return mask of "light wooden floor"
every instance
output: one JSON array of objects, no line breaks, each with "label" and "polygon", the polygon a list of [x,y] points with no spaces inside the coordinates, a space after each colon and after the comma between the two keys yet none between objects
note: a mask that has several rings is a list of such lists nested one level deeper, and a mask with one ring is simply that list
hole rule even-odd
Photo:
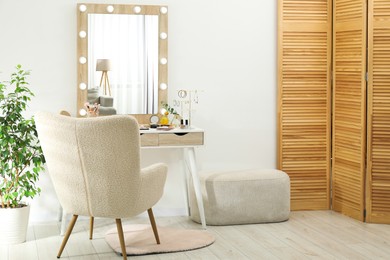
[{"label": "light wooden floor", "polygon": [[[216,236],[216,242],[211,246],[197,250],[178,253],[131,257],[133,259],[268,259],[390,259],[390,225],[372,224],[363,223],[331,211],[301,211],[292,213],[288,222],[268,224],[229,226],[209,226],[208,230]],[[56,259],[56,254],[62,239],[59,235],[59,223],[46,223],[29,226],[27,242],[22,244],[9,246],[0,246],[0,260],[32,260],[36,259],[43,260]],[[105,219],[96,219],[95,224],[94,238],[91,242],[88,238],[88,222],[85,218],[77,223],[65,249],[61,259],[123,259],[111,251],[104,239],[104,235],[107,230],[115,227],[114,221]],[[187,217],[166,217],[157,219],[157,225],[197,229],[201,226],[194,223]],[[124,224],[133,223],[148,223],[148,219],[138,218],[124,221]]]}]

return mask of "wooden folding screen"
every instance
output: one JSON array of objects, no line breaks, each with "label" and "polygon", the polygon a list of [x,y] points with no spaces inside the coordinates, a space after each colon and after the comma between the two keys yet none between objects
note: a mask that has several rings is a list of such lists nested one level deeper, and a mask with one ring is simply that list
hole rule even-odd
[{"label": "wooden folding screen", "polygon": [[330,162],[331,96],[330,88],[331,62],[331,17],[332,7],[331,0],[313,0],[309,1],[279,0],[278,45],[278,92],[279,139],[278,152],[278,167],[290,175],[291,185],[291,206],[292,210],[309,209],[329,209],[330,205],[329,182]]},{"label": "wooden folding screen", "polygon": [[[293,0],[280,0],[279,4],[278,61],[278,85],[279,95],[278,106],[279,126],[278,167],[288,173],[291,179],[291,209],[324,209],[329,207],[329,189],[332,188],[332,209],[360,220],[365,220],[364,212],[367,211],[366,222],[390,223],[390,0],[313,0],[309,1]],[[328,84],[331,67],[333,71],[333,85]],[[332,114],[332,137],[329,136],[331,110]],[[330,153],[332,153],[332,170],[330,175],[329,166],[331,162]],[[331,20],[333,14],[333,35]],[[369,78],[367,85],[366,72]],[[332,99],[332,110],[329,103]],[[333,55],[329,56],[332,48]],[[328,182],[331,177],[332,185]]]},{"label": "wooden folding screen", "polygon": [[332,148],[333,152],[332,171],[332,205],[333,209],[360,220],[364,220],[365,194],[365,169],[366,147],[366,53],[366,14],[367,8],[364,0],[334,0],[333,49],[333,119]]},{"label": "wooden folding screen", "polygon": [[390,223],[390,1],[386,0],[373,0],[369,2],[369,35],[368,39],[369,47],[369,61],[368,108],[368,147],[367,152],[368,156],[367,179],[367,205],[366,203],[367,215],[366,220],[369,222],[386,223]]}]

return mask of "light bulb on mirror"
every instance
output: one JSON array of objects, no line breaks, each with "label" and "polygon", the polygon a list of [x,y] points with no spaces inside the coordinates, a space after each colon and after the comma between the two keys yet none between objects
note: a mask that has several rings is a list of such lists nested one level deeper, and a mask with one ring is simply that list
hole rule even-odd
[{"label": "light bulb on mirror", "polygon": [[112,5],[108,5],[110,6],[107,6],[106,10],[108,11],[106,12],[112,13],[114,11],[114,7]]},{"label": "light bulb on mirror", "polygon": [[79,8],[80,12],[85,12],[87,9],[86,5],[80,5]]},{"label": "light bulb on mirror", "polygon": [[141,11],[141,7],[139,6],[135,6],[133,10],[135,13],[140,13]]},{"label": "light bulb on mirror", "polygon": [[163,32],[160,34],[160,38],[164,40],[167,38],[167,33]]},{"label": "light bulb on mirror", "polygon": [[164,65],[168,63],[166,62],[168,62],[166,58],[161,58],[160,63]]},{"label": "light bulb on mirror", "polygon": [[86,116],[87,113],[85,109],[80,109],[79,112],[80,116]]},{"label": "light bulb on mirror", "polygon": [[86,58],[82,56],[82,57],[79,58],[79,62],[82,64],[84,64],[88,61],[87,60]]},{"label": "light bulb on mirror", "polygon": [[168,11],[167,7],[162,7],[161,6],[160,11],[162,14],[166,14]]},{"label": "light bulb on mirror", "polygon": [[86,85],[85,83],[80,83],[79,87],[81,91],[82,90],[85,90],[87,86]]},{"label": "light bulb on mirror", "polygon": [[87,34],[86,33],[85,31],[80,31],[79,34],[80,39],[81,38],[85,38]]},{"label": "light bulb on mirror", "polygon": [[166,90],[167,88],[167,84],[165,83],[161,83],[160,86],[161,91],[162,90]]}]

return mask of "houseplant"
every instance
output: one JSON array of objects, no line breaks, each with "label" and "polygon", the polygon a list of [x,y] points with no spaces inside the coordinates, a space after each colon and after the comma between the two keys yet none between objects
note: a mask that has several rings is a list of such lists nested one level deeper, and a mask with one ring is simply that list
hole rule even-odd
[{"label": "houseplant", "polygon": [[[40,193],[40,188],[36,186],[40,172],[44,169],[43,165],[45,160],[42,150],[37,137],[37,133],[33,117],[29,119],[23,115],[27,108],[27,104],[34,95],[29,88],[26,79],[30,72],[22,69],[21,65],[16,65],[16,72],[12,73],[10,81],[0,82],[0,151],[1,155],[0,176],[0,222],[2,225],[0,235],[0,243],[5,244],[10,244],[24,242],[26,238],[26,233],[28,222],[29,206],[22,200],[26,198],[31,198]],[[28,215],[18,216],[19,212],[26,214]],[[19,223],[20,219],[26,221],[26,223]]]},{"label": "houseplant", "polygon": [[162,110],[163,115],[160,120],[160,124],[163,125],[168,125],[170,124],[175,126],[173,127],[178,127],[180,124],[180,119],[179,121],[180,116],[174,108],[172,107],[167,103],[161,102],[163,110]]}]

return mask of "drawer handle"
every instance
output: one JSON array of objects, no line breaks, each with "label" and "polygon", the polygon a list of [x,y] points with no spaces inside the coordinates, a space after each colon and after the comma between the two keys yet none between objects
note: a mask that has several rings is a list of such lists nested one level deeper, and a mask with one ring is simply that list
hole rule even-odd
[{"label": "drawer handle", "polygon": [[187,132],[183,133],[173,133],[178,136],[183,136],[189,133]]},{"label": "drawer handle", "polygon": [[144,134],[145,133],[140,133],[140,136]]}]

